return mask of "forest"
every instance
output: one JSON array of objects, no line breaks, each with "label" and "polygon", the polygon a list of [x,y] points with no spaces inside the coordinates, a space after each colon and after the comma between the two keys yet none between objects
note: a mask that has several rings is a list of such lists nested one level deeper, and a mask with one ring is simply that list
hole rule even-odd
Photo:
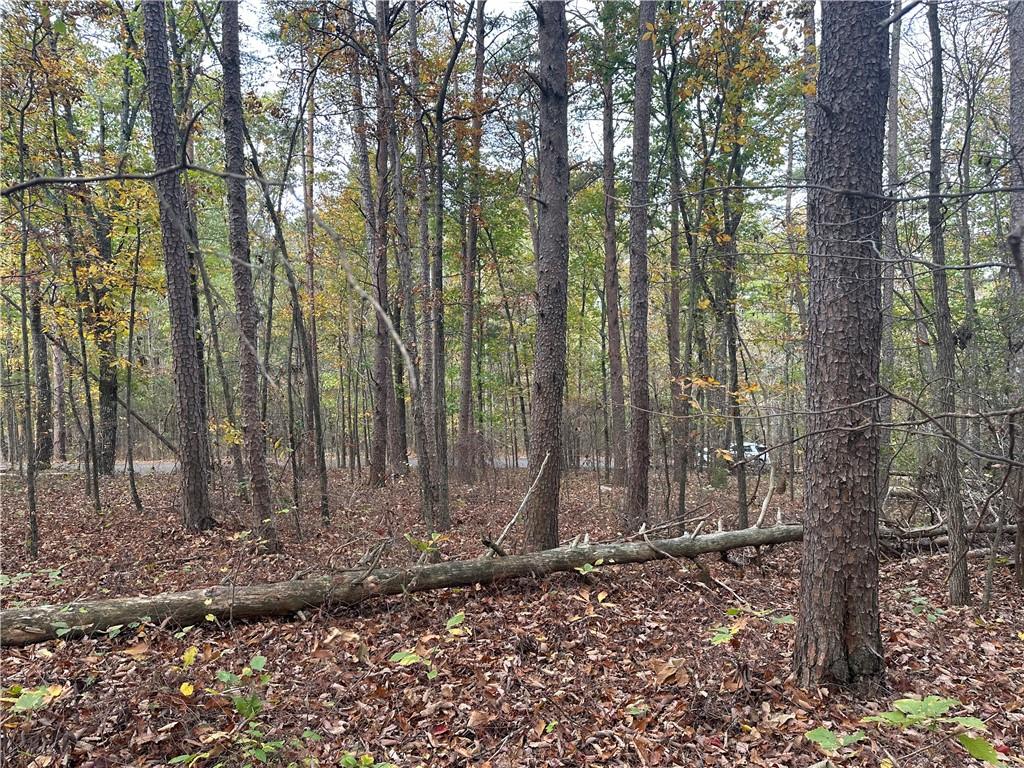
[{"label": "forest", "polygon": [[0,764],[15,766],[765,766],[809,768],[1024,765],[1024,0],[10,0],[0,8],[0,223]]}]

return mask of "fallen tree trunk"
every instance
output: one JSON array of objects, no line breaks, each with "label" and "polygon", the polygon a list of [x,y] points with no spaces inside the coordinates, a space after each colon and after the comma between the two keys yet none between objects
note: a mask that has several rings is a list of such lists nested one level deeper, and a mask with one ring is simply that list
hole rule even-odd
[{"label": "fallen tree trunk", "polygon": [[0,612],[0,646],[21,646],[62,637],[82,636],[137,621],[168,622],[184,625],[201,623],[208,614],[223,620],[258,618],[289,615],[305,609],[329,605],[350,606],[376,596],[483,584],[519,577],[535,577],[582,568],[637,563],[666,558],[692,558],[702,554],[752,546],[776,545],[802,539],[801,525],[780,525],[658,540],[566,547],[523,555],[452,561],[403,569],[355,571],[343,576],[325,577],[241,586],[220,586],[173,593],[11,609]]}]

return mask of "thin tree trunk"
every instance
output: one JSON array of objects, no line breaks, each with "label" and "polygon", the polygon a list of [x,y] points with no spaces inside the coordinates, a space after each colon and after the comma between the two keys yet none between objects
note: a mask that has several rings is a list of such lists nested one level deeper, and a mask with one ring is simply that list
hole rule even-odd
[{"label": "thin tree trunk", "polygon": [[648,302],[649,292],[647,232],[649,216],[649,153],[653,67],[653,43],[656,2],[640,3],[634,94],[633,160],[630,205],[630,318],[628,358],[631,417],[628,430],[627,478],[623,522],[627,530],[637,530],[648,520],[650,452],[650,398],[648,374]]},{"label": "thin tree trunk", "polygon": [[620,291],[617,251],[614,128],[614,101],[612,65],[610,59],[614,52],[614,18],[608,14],[614,7],[610,4],[603,7],[604,53],[607,59],[602,80],[602,128],[603,142],[602,179],[604,199],[604,292],[607,322],[608,352],[611,398],[611,450],[614,466],[612,481],[620,484],[625,481],[627,464],[625,402],[622,353],[622,333],[619,307]]},{"label": "thin tree trunk", "polygon": [[[932,275],[937,346],[936,355],[938,383],[937,405],[941,413],[956,412],[955,343],[953,336],[948,291],[942,204],[940,196],[942,167],[941,162],[944,97],[941,38],[937,0],[930,0],[927,13],[931,44],[932,63],[931,74],[931,110],[929,150],[930,157],[928,214],[929,238],[932,254]],[[942,439],[939,452],[939,480],[941,504],[945,511],[950,541],[949,554],[950,570],[948,577],[949,600],[952,605],[967,605],[971,601],[966,560],[967,544],[964,528],[964,513],[960,487],[960,471],[957,446],[953,440]],[[956,436],[957,428],[955,416],[942,419],[947,434]]]},{"label": "thin tree trunk", "polygon": [[[897,224],[897,208],[892,204],[886,211],[883,223],[882,306],[881,375],[883,386],[892,389],[895,358],[894,333],[894,280],[899,251]],[[898,20],[893,23],[890,35],[890,78],[888,99],[886,163],[886,188],[890,195],[896,194],[899,178],[899,124],[899,81],[902,20]],[[890,466],[893,457],[891,428],[882,425],[880,437],[880,450],[878,496],[881,504],[888,495]],[[892,400],[885,396],[879,403],[879,421],[884,425],[892,421]],[[902,6],[901,0],[894,0],[893,12],[898,14]]]},{"label": "thin tree trunk", "polygon": [[473,105],[470,132],[470,184],[465,256],[462,267],[462,343],[460,369],[459,442],[457,454],[457,471],[462,482],[472,482],[473,476],[475,447],[472,400],[473,355],[476,296],[476,280],[480,216],[481,158],[483,102],[483,84],[485,47],[484,32],[484,0],[476,0],[476,9]]},{"label": "thin tree trunk", "polygon": [[[1008,4],[1009,33],[1008,38],[1009,59],[1010,121],[1010,145],[1013,161],[1011,165],[1011,177],[1017,187],[1024,187],[1024,0],[1010,0]],[[1015,573],[1018,586],[1024,589],[1024,470],[1019,468],[1016,472],[1016,489],[1015,494],[1017,529],[1015,545]],[[1011,382],[1015,382],[1019,392],[1024,389],[1024,321],[1015,324],[1011,321],[1009,328],[1011,347],[1018,349],[1009,362]],[[1018,261],[1016,270],[1010,269],[1010,288],[1013,316],[1024,319],[1024,273]],[[1016,231],[1024,222],[1024,189],[1011,193],[1010,202],[1012,223],[1010,228]]]},{"label": "thin tree trunk", "polygon": [[53,401],[49,367],[49,354],[42,321],[42,299],[39,280],[37,277],[30,279],[30,323],[36,396],[35,428],[34,432],[35,444],[35,463],[37,470],[49,467],[53,457],[52,401]]}]

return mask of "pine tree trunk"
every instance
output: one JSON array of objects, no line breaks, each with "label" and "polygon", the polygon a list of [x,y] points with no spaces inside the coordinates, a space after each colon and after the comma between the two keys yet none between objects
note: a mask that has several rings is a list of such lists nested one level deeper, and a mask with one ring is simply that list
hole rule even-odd
[{"label": "pine tree trunk", "polygon": [[566,330],[568,263],[568,124],[567,57],[568,31],[564,5],[560,3],[540,3],[535,6],[538,22],[539,61],[536,76],[539,86],[540,135],[539,170],[540,196],[543,202],[538,211],[539,252],[537,262],[537,319],[528,467],[536,485],[525,507],[524,547],[531,551],[554,548],[558,543],[559,497],[562,462],[561,440],[563,395],[566,378]]},{"label": "pine tree trunk", "polygon": [[[179,171],[160,175],[156,181],[171,327],[173,362],[178,424],[178,447],[181,464],[181,500],[184,526],[189,530],[202,531],[214,525],[208,491],[208,457],[209,453],[200,357],[197,346],[196,319],[193,306],[188,247],[182,230],[186,223],[185,199]],[[155,164],[158,170],[178,166],[178,126],[171,98],[171,76],[168,63],[165,10],[163,3],[143,3],[143,10],[147,83]]]},{"label": "pine tree trunk", "polygon": [[225,170],[230,176],[226,181],[231,269],[239,326],[239,360],[242,439],[248,472],[253,529],[266,550],[279,550],[273,514],[270,479],[267,466],[264,429],[259,410],[258,326],[259,320],[251,270],[247,199],[244,175],[244,116],[241,89],[238,2],[221,2],[222,30],[221,60],[224,72],[223,111],[225,146]]},{"label": "pine tree trunk", "polygon": [[[877,256],[881,235],[882,164],[889,74],[887,30],[879,24],[889,15],[890,3],[884,1],[852,3],[827,0],[822,5],[820,60],[808,161],[809,334],[807,348],[807,454],[803,553],[794,664],[797,681],[804,686],[833,682],[855,684],[878,680],[884,670],[878,612],[877,476],[879,432],[875,425],[880,337],[880,267]],[[836,194],[826,189],[847,188],[863,194]]]},{"label": "pine tree trunk", "polygon": [[647,232],[649,217],[649,152],[653,67],[653,43],[656,2],[640,3],[634,94],[633,160],[630,202],[630,318],[628,360],[631,416],[628,431],[627,483],[624,504],[624,524],[627,530],[637,530],[648,520],[650,452],[650,399],[648,373],[648,304],[649,292]]}]

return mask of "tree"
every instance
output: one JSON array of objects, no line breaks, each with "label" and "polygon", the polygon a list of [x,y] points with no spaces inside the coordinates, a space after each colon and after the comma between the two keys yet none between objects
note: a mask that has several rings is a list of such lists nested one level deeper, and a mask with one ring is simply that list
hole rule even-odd
[{"label": "tree", "polygon": [[476,8],[473,104],[471,126],[469,211],[467,223],[465,257],[462,269],[463,298],[462,343],[460,371],[459,410],[459,442],[457,456],[460,476],[464,483],[471,481],[475,462],[472,393],[474,312],[477,288],[475,279],[477,270],[479,236],[481,213],[481,160],[480,156],[483,132],[485,31],[484,0],[477,0]]},{"label": "tree", "polygon": [[[942,47],[937,0],[929,0],[927,11],[931,48],[931,115],[929,129],[929,178],[928,227],[932,258],[931,270],[934,298],[934,312],[936,331],[936,370],[938,381],[937,405],[941,413],[952,414],[956,411],[955,341],[953,335],[946,265],[943,204],[940,195],[942,180],[942,144],[944,85],[942,58]],[[949,557],[950,569],[948,579],[949,598],[952,605],[964,605],[970,602],[963,504],[960,492],[960,471],[956,439],[957,430],[956,417],[943,416],[940,422],[945,435],[939,449],[939,500],[946,514],[949,533]]]},{"label": "tree", "polygon": [[[1010,142],[1012,161],[1010,165],[1012,182],[1019,187],[1024,187],[1024,0],[1010,0],[1008,7],[1009,30]],[[1017,468],[1015,496],[1017,524],[1015,554],[1015,572],[1018,585],[1024,588],[1024,469]],[[1021,330],[1021,324],[1017,322],[1015,332],[1011,326],[1011,348],[1016,347],[1017,351],[1010,361],[1011,380],[1024,389],[1024,334]],[[1024,269],[1018,260],[1015,270],[1010,269],[1011,299],[1014,313],[1017,318],[1024,317]],[[1018,230],[1024,225],[1024,188],[1011,193],[1011,226]],[[1018,416],[1016,420],[1018,427],[1022,419]],[[1018,448],[1018,457],[1022,454]]]},{"label": "tree", "polygon": [[49,466],[53,456],[52,401],[52,391],[49,369],[49,354],[43,329],[42,314],[42,299],[39,281],[37,277],[30,282],[30,303],[29,307],[36,394],[36,414],[34,435],[35,441],[35,459],[37,468],[45,468]]},{"label": "tree", "polygon": [[879,679],[884,666],[879,625],[878,601],[877,474],[880,429],[875,425],[880,336],[880,265],[882,162],[889,81],[887,35],[888,2],[848,3],[828,0],[822,4],[820,61],[808,162],[808,243],[810,280],[807,358],[807,457],[804,520],[805,529],[794,667],[801,685],[831,682],[858,684]]},{"label": "tree", "polygon": [[266,462],[265,436],[259,410],[258,383],[258,315],[251,271],[244,152],[244,122],[240,69],[238,3],[229,0],[220,4],[222,20],[222,45],[220,53],[224,76],[223,93],[223,114],[229,238],[232,276],[239,326],[239,361],[242,423],[241,428],[249,481],[253,529],[267,550],[279,549],[273,517],[270,480]]},{"label": "tree", "polygon": [[632,180],[631,184],[629,241],[630,257],[630,316],[628,360],[629,371],[630,413],[627,444],[627,478],[624,505],[624,525],[629,530],[636,530],[647,521],[649,496],[648,479],[650,464],[650,399],[648,373],[648,330],[647,326],[649,289],[647,228],[649,219],[648,204],[651,105],[652,97],[654,25],[656,2],[640,3],[634,92]]},{"label": "tree", "polygon": [[143,3],[143,12],[146,70],[152,144],[156,168],[163,172],[156,180],[161,234],[171,328],[179,455],[181,462],[181,500],[184,526],[189,530],[200,531],[214,526],[208,491],[208,437],[203,408],[204,397],[191,285],[192,266],[187,246],[185,193],[181,180],[177,121],[171,96],[171,75],[168,59],[165,9],[163,3]]},{"label": "tree", "polygon": [[568,33],[564,4],[559,2],[537,3],[539,62],[535,77],[539,89],[540,145],[538,170],[541,204],[538,211],[537,319],[528,464],[531,474],[538,477],[525,509],[526,525],[524,545],[528,551],[557,547],[562,454],[561,438],[563,394],[566,377],[566,331],[568,264],[568,206],[569,184],[568,155],[568,102],[567,61]]},{"label": "tree", "polygon": [[611,402],[611,450],[614,466],[613,478],[620,483],[625,480],[627,463],[625,408],[622,354],[622,335],[620,315],[620,288],[617,251],[614,125],[614,93],[613,70],[610,60],[614,52],[615,38],[615,3],[605,3],[602,8],[604,54],[606,59],[602,79],[602,183],[604,195],[604,300],[607,325],[609,370]]}]

